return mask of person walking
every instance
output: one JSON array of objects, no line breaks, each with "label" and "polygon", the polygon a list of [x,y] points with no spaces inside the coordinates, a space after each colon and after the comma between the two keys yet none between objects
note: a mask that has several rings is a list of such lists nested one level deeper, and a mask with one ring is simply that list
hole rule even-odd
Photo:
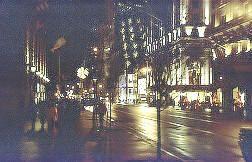
[{"label": "person walking", "polygon": [[98,109],[99,117],[100,129],[103,129],[103,118],[107,111],[107,109],[105,103],[101,102],[99,103],[98,104]]}]

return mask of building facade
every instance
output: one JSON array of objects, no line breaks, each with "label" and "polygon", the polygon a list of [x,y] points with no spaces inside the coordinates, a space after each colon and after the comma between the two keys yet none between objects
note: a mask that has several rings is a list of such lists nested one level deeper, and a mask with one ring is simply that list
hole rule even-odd
[{"label": "building facade", "polygon": [[201,103],[210,102],[212,93],[211,92],[213,81],[212,54],[210,41],[206,34],[207,29],[210,27],[211,17],[211,1],[209,0],[200,1],[188,0],[181,0],[179,1],[172,1],[172,12],[170,12],[171,15],[172,27],[168,35],[168,40],[171,41],[171,45],[170,49],[166,49],[169,56],[171,56],[168,63],[169,69],[167,73],[166,71],[167,84],[169,87],[170,101],[168,102],[178,105],[185,105],[186,108],[190,103],[192,107],[195,108],[197,103]]},{"label": "building facade", "polygon": [[213,1],[213,15],[212,28],[210,36],[215,46],[214,54],[216,59],[214,63],[215,69],[215,92],[216,100],[228,111],[242,111],[244,107],[248,107],[251,103],[251,86],[250,84],[252,80],[251,73],[252,64],[251,59],[251,42],[252,20],[251,16],[252,8],[252,2],[248,0],[224,0],[222,1]]},{"label": "building facade", "polygon": [[[163,46],[167,45],[168,41],[166,23],[156,16],[159,12],[153,12],[158,10],[161,5],[161,1],[156,1],[155,4],[160,4],[155,6],[153,1],[122,1],[118,0],[115,4],[116,9],[115,12],[115,29],[116,43],[115,47],[118,51],[125,63],[124,68],[123,67],[120,79],[124,77],[126,81],[125,84],[121,83],[119,79],[119,85],[124,85],[124,87],[117,87],[125,90],[119,90],[118,98],[124,98],[119,101],[129,102],[133,103],[135,101],[146,101],[148,97],[148,88],[154,84],[153,74],[151,68],[151,59]],[[128,75],[132,76],[132,73],[134,77],[133,81],[128,79]],[[133,82],[133,87],[128,85],[132,84],[127,81]]]},{"label": "building facade", "polygon": [[46,0],[36,2],[31,8],[26,25],[25,37],[24,60],[24,67],[26,82],[25,86],[26,96],[25,98],[26,106],[28,106],[31,104],[36,104],[40,102],[40,101],[44,101],[47,97],[46,91],[46,87],[49,81],[48,72],[48,67],[47,52],[46,41],[45,14],[48,8],[48,5]]},{"label": "building facade", "polygon": [[[218,108],[222,107],[224,111],[237,111],[239,107],[249,104],[251,100],[250,76],[251,72],[250,52],[251,48],[251,16],[250,18],[251,6],[250,1],[228,0],[224,1],[212,0],[183,0],[155,1],[156,3],[152,1],[115,1],[115,37],[118,51],[125,63],[119,82],[118,88],[123,90],[119,90],[118,96],[127,101],[130,93],[137,102],[143,97],[148,101],[148,96],[153,96],[155,89],[156,82],[155,77],[157,64],[162,65],[162,76],[159,78],[163,87],[161,93],[166,103],[176,105],[193,108],[194,109],[212,106]],[[134,74],[133,85],[129,90],[126,74]],[[159,13],[166,10],[157,10],[159,2],[167,11],[162,14]],[[160,61],[155,63],[155,59]],[[140,63],[133,63],[137,61]]]}]

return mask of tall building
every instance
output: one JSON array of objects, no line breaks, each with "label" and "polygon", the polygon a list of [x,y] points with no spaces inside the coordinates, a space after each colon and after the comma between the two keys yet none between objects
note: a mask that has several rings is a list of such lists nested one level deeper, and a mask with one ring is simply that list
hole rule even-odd
[{"label": "tall building", "polygon": [[170,85],[169,91],[171,99],[171,101],[177,105],[179,105],[190,102],[210,102],[211,98],[211,91],[213,83],[212,55],[211,48],[211,44],[208,37],[206,36],[206,32],[210,25],[211,19],[211,0],[204,0],[200,1],[196,0],[172,0],[172,12],[170,12],[171,16],[172,25],[172,29],[168,35],[169,37],[168,39],[172,41],[172,45],[170,54],[172,57],[169,62],[170,68],[168,75],[167,84]]},{"label": "tall building", "polygon": [[215,54],[214,52],[215,59],[214,63],[215,67],[215,97],[218,102],[228,111],[238,111],[242,110],[242,107],[247,106],[251,104],[251,91],[252,89],[250,84],[252,80],[252,75],[251,49],[252,45],[251,41],[252,21],[251,15],[252,11],[252,2],[249,0],[225,0],[219,1],[215,0],[212,7],[213,15],[212,28],[210,36],[215,46]]},{"label": "tall building", "polygon": [[49,81],[48,74],[47,54],[46,39],[46,35],[45,20],[46,16],[45,14],[48,8],[47,0],[40,0],[33,4],[30,11],[26,25],[25,35],[24,62],[24,68],[26,81],[25,88],[26,94],[25,98],[26,106],[28,106],[33,103],[37,104],[38,103],[46,99],[46,86]]},{"label": "tall building", "polygon": [[144,58],[145,52],[143,49],[145,41],[143,41],[146,36],[144,26],[144,21],[145,17],[144,13],[139,10],[141,10],[148,5],[148,2],[142,1],[130,1],[117,0],[115,3],[115,32],[116,40],[115,49],[118,50],[118,54],[120,55],[124,62],[124,66],[121,70],[121,75],[118,84],[118,100],[124,102],[134,102],[137,98],[137,81],[134,76],[134,69],[136,68],[138,59],[136,58]]},{"label": "tall building", "polygon": [[89,45],[90,51],[91,54],[93,59],[91,62],[93,61],[92,69],[93,69],[91,73],[92,77],[97,77],[97,81],[94,81],[97,83],[94,83],[97,89],[97,92],[99,95],[104,97],[111,88],[112,84],[111,75],[113,75],[110,70],[112,62],[111,61],[112,57],[111,56],[113,52],[114,38],[114,20],[113,18],[114,14],[114,10],[113,1],[111,0],[106,0],[104,4],[104,9],[102,13],[101,14],[103,18],[102,22],[98,25],[97,26],[93,26],[94,30],[92,32],[94,35],[93,42]]},{"label": "tall building", "polygon": [[[115,47],[122,58],[123,62],[125,63],[120,76],[118,90],[118,100],[125,102],[132,102],[137,101],[146,100],[147,96],[147,87],[153,84],[153,80],[150,68],[149,62],[149,58],[157,51],[162,47],[166,45],[168,41],[168,37],[165,37],[166,30],[165,26],[166,22],[157,17],[161,4],[159,0],[154,3],[159,5],[155,6],[153,1],[148,0],[130,1],[117,0],[115,3],[115,29],[116,43]],[[161,11],[165,11],[165,9]]]}]

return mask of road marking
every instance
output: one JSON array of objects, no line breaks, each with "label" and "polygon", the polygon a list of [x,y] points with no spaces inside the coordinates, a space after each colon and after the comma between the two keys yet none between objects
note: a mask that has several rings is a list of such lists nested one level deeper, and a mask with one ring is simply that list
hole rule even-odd
[{"label": "road marking", "polygon": [[188,117],[175,115],[167,114],[168,115],[174,117],[185,119],[187,119],[199,121],[211,123],[218,124],[221,122],[217,122],[204,119],[201,119]]},{"label": "road marking", "polygon": [[[130,134],[134,136],[139,139],[140,139],[149,144],[152,146],[156,146],[157,145],[152,143],[149,141],[155,142],[156,142],[156,141],[145,136],[144,135],[140,136],[135,133],[131,132],[127,132]],[[169,151],[168,151],[161,147],[161,149],[160,150],[166,154],[175,158],[184,162],[185,160],[186,162],[186,160],[174,154]],[[182,156],[187,156],[187,155],[184,154],[189,154],[184,151],[178,148],[175,148],[181,152],[184,152],[180,154],[184,155]],[[128,126],[123,126],[121,127],[125,127],[131,130],[132,131],[137,131],[137,130]],[[188,156],[187,158],[190,159],[191,159],[193,158]]]}]

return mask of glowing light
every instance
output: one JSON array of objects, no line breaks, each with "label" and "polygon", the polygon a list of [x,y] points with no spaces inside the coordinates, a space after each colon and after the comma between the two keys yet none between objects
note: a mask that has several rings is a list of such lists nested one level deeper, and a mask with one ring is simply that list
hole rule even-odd
[{"label": "glowing light", "polygon": [[188,20],[187,20],[188,18],[187,13],[188,15],[189,5],[188,7],[189,3],[188,5],[188,0],[181,0],[180,7],[180,24],[186,24]]},{"label": "glowing light", "polygon": [[210,23],[210,4],[209,0],[204,0],[204,14],[205,20],[204,18],[205,25],[209,25]]},{"label": "glowing light", "polygon": [[77,75],[80,79],[84,79],[88,76],[89,72],[87,68],[82,67],[77,70]]},{"label": "glowing light", "polygon": [[172,34],[170,33],[168,33],[168,42],[171,42],[172,40]]},{"label": "glowing light", "polygon": [[35,66],[31,66],[31,71],[33,74],[36,70],[36,67]]},{"label": "glowing light", "polygon": [[149,67],[145,67],[141,69],[142,73],[146,73],[151,71],[151,68]]},{"label": "glowing light", "polygon": [[95,46],[93,49],[94,52],[97,52],[98,50],[97,46],[96,48]]},{"label": "glowing light", "polygon": [[36,72],[36,75],[39,76],[42,74],[40,72]]},{"label": "glowing light", "polygon": [[232,44],[227,44],[229,45],[225,45],[225,56],[227,56],[231,54],[232,50]]},{"label": "glowing light", "polygon": [[192,32],[193,26],[185,26],[185,32],[187,36],[190,36]]},{"label": "glowing light", "polygon": [[199,35],[199,37],[204,37],[206,26],[201,26],[203,27],[197,27]]},{"label": "glowing light", "polygon": [[173,30],[173,37],[175,41],[177,38],[177,30]]},{"label": "glowing light", "polygon": [[99,88],[102,88],[104,86],[100,85],[99,84]]},{"label": "glowing light", "polygon": [[46,78],[46,82],[50,82],[49,78]]}]

